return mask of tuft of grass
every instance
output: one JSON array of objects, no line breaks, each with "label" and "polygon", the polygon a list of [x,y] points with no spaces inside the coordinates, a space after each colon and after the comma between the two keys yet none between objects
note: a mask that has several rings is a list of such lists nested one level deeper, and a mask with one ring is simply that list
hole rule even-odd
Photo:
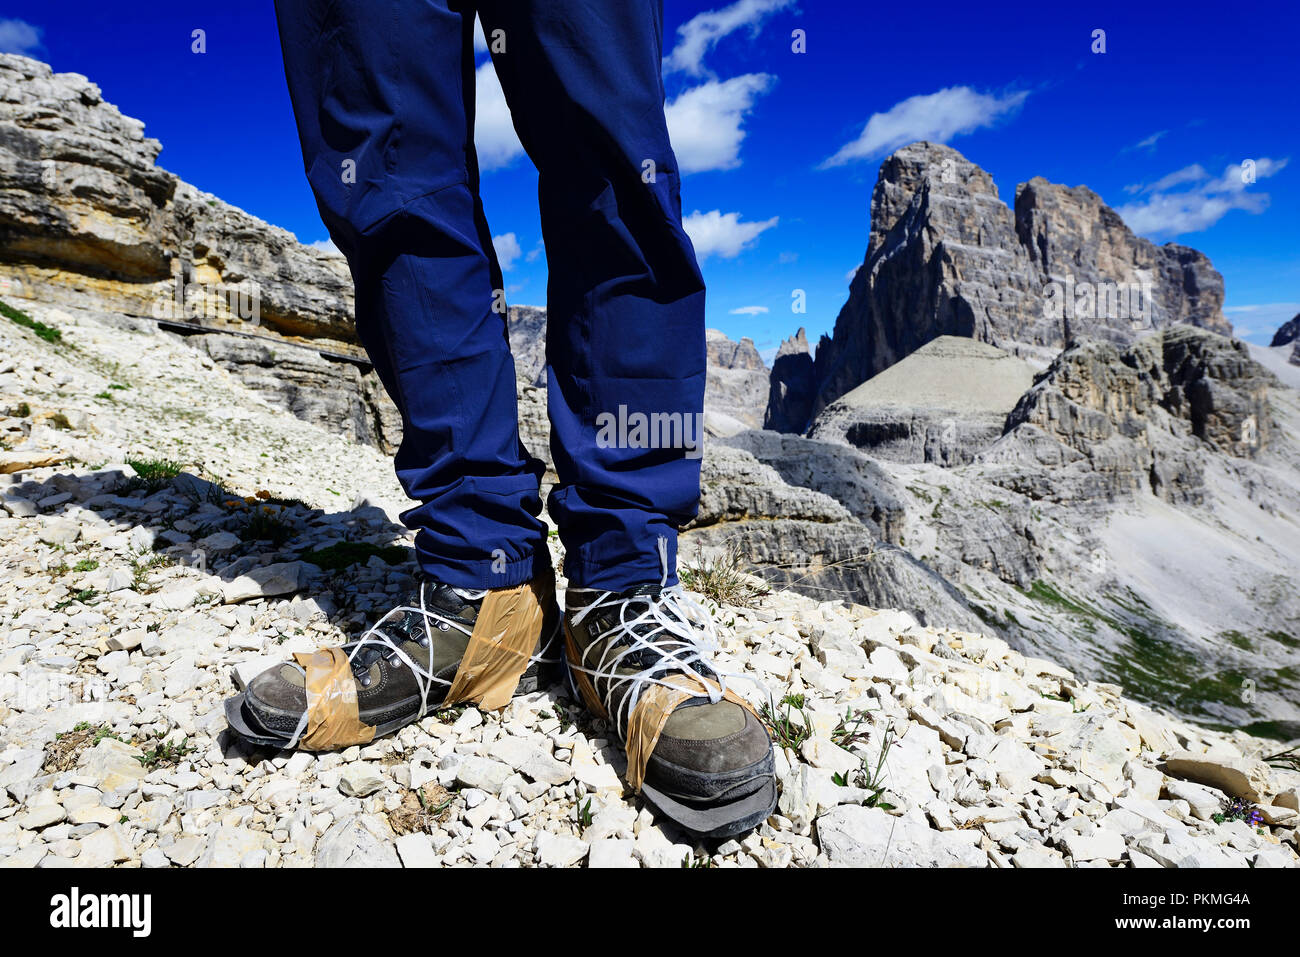
[{"label": "tuft of grass", "polygon": [[738,547],[733,544],[727,546],[719,557],[685,565],[679,569],[679,578],[686,588],[699,593],[720,605],[727,604],[742,607],[755,607],[760,599],[771,592],[766,586],[755,583],[752,577],[741,571],[742,558]]},{"label": "tuft of grass", "polygon": [[33,319],[25,313],[0,300],[0,314],[16,324],[28,329],[43,340],[55,344],[60,344],[62,340],[62,332],[58,329]]},{"label": "tuft of grass", "polygon": [[172,559],[167,555],[160,553],[144,553],[135,559],[132,564],[133,577],[132,590],[143,593],[148,583],[147,579],[150,572],[159,567],[173,563]]},{"label": "tuft of grass", "polygon": [[406,561],[410,556],[410,551],[405,547],[400,545],[378,546],[364,542],[351,542],[343,541],[323,548],[304,551],[299,556],[300,560],[330,571],[337,571],[355,564],[365,563],[372,556],[378,556],[389,565],[397,565]]},{"label": "tuft of grass", "polygon": [[98,560],[90,558],[80,560],[77,564],[73,566],[72,571],[77,572],[85,572],[92,571],[98,568],[99,564]]},{"label": "tuft of grass", "polygon": [[29,404],[24,401],[13,407],[8,408],[4,410],[4,415],[17,418],[26,418],[32,416],[32,410]]},{"label": "tuft of grass", "polygon": [[389,823],[396,834],[401,835],[416,832],[429,832],[434,825],[443,823],[450,817],[449,811],[454,799],[453,793],[434,782],[429,782],[417,790],[408,790],[403,794],[400,806],[387,814]]},{"label": "tuft of grass", "polygon": [[126,463],[136,472],[135,476],[120,483],[117,492],[123,494],[142,489],[151,494],[164,488],[183,471],[184,467],[182,463],[167,459],[136,459],[128,458]]},{"label": "tuft of grass", "polygon": [[252,512],[237,533],[243,542],[268,541],[277,548],[283,545],[296,535],[294,528],[273,511],[271,506],[265,506]]},{"label": "tuft of grass", "polygon": [[77,765],[80,755],[85,749],[95,747],[102,739],[109,738],[122,740],[118,735],[114,734],[108,724],[93,725],[91,722],[78,722],[71,731],[57,733],[54,740],[46,746],[42,770],[47,773],[53,773],[71,770]]}]

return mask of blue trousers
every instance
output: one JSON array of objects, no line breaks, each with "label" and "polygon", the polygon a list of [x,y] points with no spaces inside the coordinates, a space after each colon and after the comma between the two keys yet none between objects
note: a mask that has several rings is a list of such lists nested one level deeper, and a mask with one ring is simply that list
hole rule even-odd
[{"label": "blue trousers", "polygon": [[705,382],[704,285],[691,243],[682,229],[679,174],[663,118],[662,0],[275,0],[285,70],[310,185],[329,234],[348,260],[355,285],[357,333],[402,416],[405,432],[394,463],[402,487],[419,504],[404,513],[422,568],[440,581],[463,587],[503,587],[529,580],[546,548],[539,487],[542,468],[519,441],[513,359],[507,342],[501,275],[478,193],[478,168],[473,139],[474,99],[473,18],[477,11],[488,38],[504,42],[491,55],[521,142],[538,171],[540,212],[548,265],[547,381],[552,453],[559,481],[547,501],[566,551],[565,572],[575,586],[616,590],[661,579],[660,539],[667,539],[669,583],[675,582],[676,529],[696,514],[699,492],[698,432]]}]

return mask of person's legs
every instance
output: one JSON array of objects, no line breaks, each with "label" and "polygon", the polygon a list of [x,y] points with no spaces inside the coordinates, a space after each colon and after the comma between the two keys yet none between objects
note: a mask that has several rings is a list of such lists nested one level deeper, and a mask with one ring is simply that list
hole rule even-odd
[{"label": "person's legs", "polygon": [[522,142],[539,171],[539,195],[549,271],[547,353],[551,445],[559,481],[547,504],[566,548],[565,571],[572,586],[616,590],[661,579],[660,539],[666,540],[668,584],[675,584],[676,528],[696,515],[699,493],[699,447],[705,377],[704,285],[690,241],[682,229],[678,171],[664,121],[661,75],[662,13],[659,0],[481,0],[479,14],[488,37],[503,30],[504,52],[494,49],[493,59]]},{"label": "person's legs", "polygon": [[765,726],[709,660],[707,613],[690,602],[675,577],[677,527],[695,515],[698,504],[700,435],[705,377],[704,283],[690,242],[682,228],[678,171],[666,130],[661,72],[662,11],[658,0],[480,0],[480,15],[491,45],[493,31],[504,30],[505,50],[492,53],[520,139],[539,169],[541,212],[549,266],[547,358],[552,447],[560,482],[548,500],[566,548],[565,647],[570,676],[590,711],[607,719],[628,752],[628,783],[664,813],[695,833],[718,837],[737,835],[765,820],[775,807],[774,756]]},{"label": "person's legs", "polygon": [[545,525],[538,519],[541,464],[531,460],[518,438],[514,366],[506,337],[505,316],[492,309],[501,278],[477,192],[478,172],[472,137],[474,86],[471,0],[275,0],[285,68],[310,184],[331,237],[348,259],[355,283],[357,332],[403,418],[404,436],[394,464],[406,493],[420,503],[402,516],[416,534],[416,551],[422,569],[439,582],[466,588],[510,587],[534,577],[534,557],[545,552]]}]

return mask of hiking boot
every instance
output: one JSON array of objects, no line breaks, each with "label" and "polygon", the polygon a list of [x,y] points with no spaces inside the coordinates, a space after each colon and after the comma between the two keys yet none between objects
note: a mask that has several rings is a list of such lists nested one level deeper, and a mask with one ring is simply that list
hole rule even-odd
[{"label": "hiking boot", "polygon": [[[711,663],[712,625],[705,610],[686,596],[681,586],[644,585],[619,593],[570,588],[566,594],[565,646],[570,678],[590,710],[609,720],[629,755],[629,782],[659,811],[698,836],[722,839],[749,831],[771,815],[776,805],[774,756],[768,731],[758,717],[725,687],[727,675]],[[642,730],[646,721],[633,722],[638,703],[648,706],[670,686],[685,684],[692,690],[677,693],[684,699],[671,708],[639,778],[634,758],[651,742]],[[634,724],[635,742],[628,742],[629,726]]]},{"label": "hiking boot", "polygon": [[[418,574],[416,588],[356,640],[344,644],[337,659],[338,675],[328,698],[349,701],[347,719],[363,740],[381,737],[425,716],[431,709],[473,699],[484,707],[503,707],[510,696],[530,693],[553,682],[559,676],[558,609],[554,600],[554,583],[549,570],[530,584],[513,589],[471,590],[451,587]],[[242,693],[225,702],[230,729],[251,744],[281,748],[334,749],[356,741],[340,741],[318,748],[304,738],[308,725],[308,671],[303,663],[286,662],[257,676]],[[509,628],[529,630],[511,637],[522,649],[513,661],[504,661],[505,675],[491,695],[496,704],[480,698],[473,675],[457,675],[477,625],[492,629],[494,642]],[[513,688],[508,683],[521,668],[526,654],[531,656]],[[475,673],[488,672],[480,654]],[[351,696],[355,695],[355,714],[351,714]],[[490,613],[484,607],[496,597]],[[454,688],[456,700],[447,700]]]}]

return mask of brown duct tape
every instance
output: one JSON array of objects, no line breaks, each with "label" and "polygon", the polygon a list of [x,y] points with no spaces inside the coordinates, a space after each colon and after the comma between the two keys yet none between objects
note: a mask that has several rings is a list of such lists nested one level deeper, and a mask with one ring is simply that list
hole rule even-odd
[{"label": "brown duct tape", "polygon": [[474,703],[484,710],[498,710],[508,704],[544,630],[554,627],[553,582],[548,574],[516,587],[489,591],[482,604],[464,656],[444,700],[444,705]]},{"label": "brown duct tape", "polygon": [[583,660],[566,623],[564,629],[565,653],[569,662],[573,666],[569,670],[583,700],[589,710],[596,716],[603,719],[608,719],[608,714],[596,691],[589,675],[577,669]]},{"label": "brown duct tape", "polygon": [[[662,679],[673,687],[657,684],[649,684],[639,698],[628,721],[626,753],[628,762],[627,780],[634,792],[640,792],[648,762],[670,714],[686,699],[707,695],[710,689],[717,690],[717,686],[686,675],[674,674]],[[723,698],[733,702],[753,713],[749,704],[729,689],[723,691]]]},{"label": "brown duct tape", "polygon": [[298,747],[312,751],[327,751],[370,742],[374,739],[375,728],[360,721],[355,681],[346,652],[340,647],[319,650],[313,653],[295,653],[294,658],[304,670],[308,721]]}]

